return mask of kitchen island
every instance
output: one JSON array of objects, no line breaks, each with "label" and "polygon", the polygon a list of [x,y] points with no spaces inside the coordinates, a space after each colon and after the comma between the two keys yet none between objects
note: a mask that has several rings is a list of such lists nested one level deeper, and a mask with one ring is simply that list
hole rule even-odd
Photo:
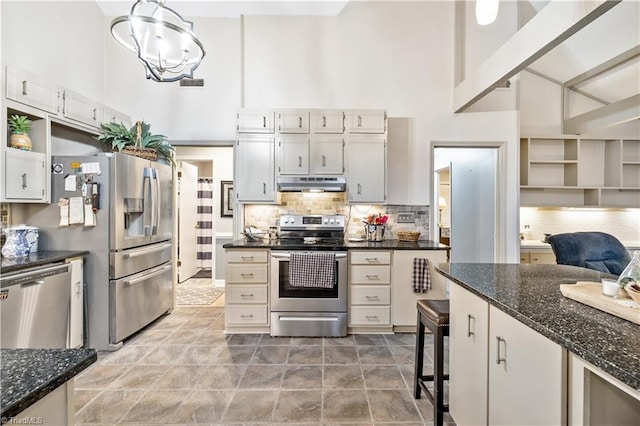
[{"label": "kitchen island", "polygon": [[[436,270],[451,281],[450,386],[450,408],[455,421],[464,424],[468,418],[488,418],[488,423],[517,422],[512,411],[518,411],[532,423],[537,421],[557,423],[568,417],[569,424],[598,423],[597,405],[609,405],[609,412],[616,411],[610,401],[624,400],[633,417],[640,412],[640,326],[565,297],[561,294],[560,285],[584,281],[599,281],[605,274],[583,268],[560,265],[476,264],[439,264]],[[475,367],[477,372],[458,379],[465,369]],[[477,403],[468,399],[469,391],[477,394]],[[485,393],[483,401],[478,389]]]},{"label": "kitchen island", "polygon": [[93,349],[0,349],[0,424],[15,422],[38,424],[60,424],[60,419],[66,419],[65,424],[73,424],[74,407],[73,402],[73,378],[97,360],[97,352]]},{"label": "kitchen island", "polygon": [[[389,239],[378,242],[360,241],[353,241],[345,240],[343,244],[339,245],[332,245],[331,250],[363,250],[443,250],[448,251],[451,247],[429,240],[421,240],[414,242],[407,242],[394,239]],[[265,239],[257,241],[249,241],[243,238],[224,244],[223,248],[227,249],[231,248],[236,249],[268,249],[275,250],[306,249],[313,248],[314,244],[309,244],[301,243],[297,245],[293,245],[290,243],[283,243],[283,241],[278,239],[273,240]]]}]

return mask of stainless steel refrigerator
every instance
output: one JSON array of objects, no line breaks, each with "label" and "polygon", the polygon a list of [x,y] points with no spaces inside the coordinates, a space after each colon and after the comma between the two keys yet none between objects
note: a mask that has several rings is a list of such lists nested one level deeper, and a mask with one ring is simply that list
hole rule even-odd
[{"label": "stainless steel refrigerator", "polygon": [[[173,301],[172,241],[173,172],[171,166],[119,153],[102,153],[90,156],[52,156],[52,203],[47,206],[29,205],[27,222],[40,228],[39,244],[40,250],[88,250],[84,269],[86,313],[87,346],[99,350],[116,350],[122,346],[122,341],[171,309]],[[78,212],[79,201],[85,213],[83,223],[60,226],[61,218],[71,217]],[[59,205],[69,201],[75,209],[69,213]],[[94,211],[95,225],[91,223],[90,211]]]}]

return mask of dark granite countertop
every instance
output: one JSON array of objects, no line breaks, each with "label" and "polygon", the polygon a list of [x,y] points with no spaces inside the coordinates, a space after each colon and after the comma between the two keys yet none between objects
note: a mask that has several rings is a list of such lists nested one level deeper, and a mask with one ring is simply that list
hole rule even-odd
[{"label": "dark granite countertop", "polygon": [[486,300],[491,304],[624,383],[640,391],[640,326],[628,321],[562,296],[559,285],[581,281],[600,281],[601,277],[610,275],[578,267],[560,265],[526,264],[454,264],[439,264],[435,270]]},{"label": "dark granite countertop", "polygon": [[33,267],[40,266],[65,260],[69,258],[82,256],[89,253],[86,251],[40,251],[35,253],[30,253],[27,257],[13,258],[2,258],[1,262],[0,271],[3,274]]},{"label": "dark granite countertop", "polygon": [[0,349],[0,416],[2,424],[7,423],[10,419],[41,399],[88,367],[97,360],[97,353],[95,349]]},{"label": "dark granite countertop", "polygon": [[[393,239],[378,242],[369,242],[365,241],[359,242],[345,241],[343,246],[332,246],[332,250],[374,249],[385,250],[450,250],[450,247],[430,240],[420,240],[416,242],[406,242]],[[320,246],[309,244],[301,244],[296,246],[288,245],[282,245],[280,240],[270,240],[266,239],[254,242],[242,238],[223,245],[223,248],[248,249],[255,249],[257,248],[277,250],[302,249],[316,249]]]}]

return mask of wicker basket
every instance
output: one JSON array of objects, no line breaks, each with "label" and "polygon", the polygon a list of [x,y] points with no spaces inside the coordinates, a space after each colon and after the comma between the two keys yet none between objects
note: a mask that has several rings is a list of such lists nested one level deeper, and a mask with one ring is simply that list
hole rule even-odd
[{"label": "wicker basket", "polygon": [[419,237],[421,233],[417,231],[397,231],[396,233],[398,240],[403,241],[408,241],[413,242],[418,241],[418,237]]},{"label": "wicker basket", "polygon": [[123,153],[140,157],[145,159],[154,161],[157,160],[157,151],[152,148],[141,148],[133,146],[127,146],[122,149]]}]

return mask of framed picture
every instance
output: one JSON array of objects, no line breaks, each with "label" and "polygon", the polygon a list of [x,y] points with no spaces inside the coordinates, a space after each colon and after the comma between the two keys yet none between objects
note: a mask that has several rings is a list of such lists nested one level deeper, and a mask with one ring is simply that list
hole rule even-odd
[{"label": "framed picture", "polygon": [[221,206],[220,210],[221,214],[221,217],[233,217],[233,181],[221,181],[221,190],[220,194],[221,200],[220,199]]}]

